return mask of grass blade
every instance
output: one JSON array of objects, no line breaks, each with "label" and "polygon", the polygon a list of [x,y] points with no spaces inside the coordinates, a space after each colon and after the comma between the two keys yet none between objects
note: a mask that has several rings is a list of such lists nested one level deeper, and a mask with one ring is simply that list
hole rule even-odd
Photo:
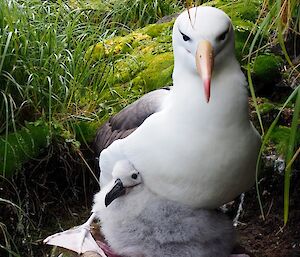
[{"label": "grass blade", "polygon": [[258,106],[257,101],[257,99],[255,93],[253,82],[252,83],[251,70],[250,63],[248,63],[247,68],[247,75],[249,87],[251,95],[256,112],[259,122],[261,130],[261,135],[263,136],[265,132],[264,133],[264,128],[262,120]]},{"label": "grass blade", "polygon": [[[3,92],[1,92],[3,96],[3,100],[5,104],[5,114],[6,118],[5,131],[5,136],[7,140],[8,134],[9,132],[9,110],[7,97],[5,93]],[[5,145],[4,156],[4,163],[2,173],[2,174],[5,178],[6,172],[7,157],[8,143],[6,139]]]},{"label": "grass blade", "polygon": [[2,72],[2,70],[6,54],[12,37],[12,32],[9,32],[7,38],[6,42],[2,56],[0,64],[0,75]]},{"label": "grass blade", "polygon": [[[300,86],[298,86],[297,89],[297,98],[295,104],[294,112],[291,127],[289,142],[287,154],[286,158],[286,162],[289,163],[293,158],[294,153],[294,149],[296,142],[296,135],[298,128],[300,109]],[[287,165],[285,172],[284,185],[284,224],[286,224],[288,220],[289,208],[289,196],[290,188],[291,170],[291,165]]]},{"label": "grass blade", "polygon": [[260,192],[259,187],[258,178],[260,163],[263,151],[270,137],[272,132],[276,125],[282,112],[287,105],[296,95],[300,89],[300,86],[298,86],[290,95],[281,108],[278,113],[265,135],[262,138],[262,143],[258,156],[258,160],[256,166],[256,188],[258,200],[261,212],[263,219],[265,218],[264,213],[262,203],[260,196]]}]

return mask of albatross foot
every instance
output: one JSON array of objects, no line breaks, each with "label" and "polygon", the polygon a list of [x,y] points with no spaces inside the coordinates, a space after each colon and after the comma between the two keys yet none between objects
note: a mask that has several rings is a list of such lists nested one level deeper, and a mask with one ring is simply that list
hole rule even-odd
[{"label": "albatross foot", "polygon": [[79,254],[84,253],[88,251],[98,253],[102,257],[107,257],[103,251],[97,244],[92,236],[90,232],[90,226],[94,219],[95,215],[93,213],[88,220],[83,224],[77,227],[61,232],[55,234],[50,236],[43,240],[45,244],[57,246],[76,252]]}]

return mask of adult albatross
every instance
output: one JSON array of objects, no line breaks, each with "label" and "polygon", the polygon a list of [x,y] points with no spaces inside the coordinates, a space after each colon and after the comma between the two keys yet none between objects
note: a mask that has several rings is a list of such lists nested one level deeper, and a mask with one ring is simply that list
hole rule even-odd
[{"label": "adult albatross", "polygon": [[[192,209],[197,208],[215,208],[231,200],[253,184],[255,176],[255,167],[261,138],[248,119],[248,102],[246,80],[234,55],[234,31],[229,17],[223,11],[210,7],[196,7],[184,12],[176,20],[173,30],[173,46],[175,59],[173,77],[173,88],[152,91],[114,116],[99,129],[95,142],[101,171],[100,182],[103,187],[101,195],[113,180],[112,171],[122,167],[119,173],[129,174],[131,168],[140,173],[143,178],[143,186],[161,199],[167,198]],[[53,235],[44,240],[45,243],[57,245],[72,249],[79,253],[93,250],[102,256],[106,256],[91,238],[89,226],[95,215],[95,211],[87,222],[78,228]],[[119,217],[126,219],[128,213],[118,212]],[[142,204],[136,203],[140,209]],[[129,165],[122,166],[125,162]]]},{"label": "adult albatross", "polygon": [[215,208],[231,200],[252,186],[255,178],[255,166],[260,145],[260,137],[248,118],[248,107],[247,84],[235,55],[234,46],[234,33],[232,24],[229,17],[221,10],[211,7],[194,7],[180,14],[173,27],[174,68],[173,75],[173,86],[168,89],[160,89],[147,94],[114,116],[98,130],[95,142],[101,171],[100,180],[101,187],[105,185],[112,179],[112,170],[117,163],[125,160],[130,162],[134,168],[142,174],[146,186],[152,191],[160,196],[198,208]]}]

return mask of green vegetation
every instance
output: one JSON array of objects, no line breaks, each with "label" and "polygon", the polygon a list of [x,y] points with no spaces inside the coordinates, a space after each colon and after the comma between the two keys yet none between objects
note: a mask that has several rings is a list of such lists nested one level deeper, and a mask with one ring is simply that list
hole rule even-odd
[{"label": "green vegetation", "polygon": [[[124,35],[123,28],[115,26],[121,30],[112,29],[114,23],[135,27],[138,23],[131,24],[117,16],[120,7],[117,2],[103,3],[92,9],[95,3],[89,2],[88,8],[82,8],[83,2],[71,2],[71,7],[65,2],[51,3],[47,2],[33,1],[30,5],[24,1],[11,1],[10,5],[1,0],[1,32],[1,87],[2,99],[1,103],[0,134],[6,137],[10,137],[20,129],[28,121],[38,121],[45,124],[49,127],[48,141],[57,136],[53,127],[58,125],[66,130],[64,140],[78,140],[82,143],[86,143],[93,138],[96,127],[110,115],[116,112],[148,91],[171,84],[171,78],[173,61],[171,41],[172,27],[173,22],[148,26],[133,31]],[[239,2],[230,5],[224,0],[207,3],[223,9],[232,17],[236,32],[236,49],[238,57],[246,66],[246,61],[243,57],[249,46],[245,43],[254,25],[258,13],[259,2],[252,2],[251,12],[247,3]],[[278,70],[282,62],[280,57],[262,52],[253,62],[252,71],[255,77],[264,82],[270,80],[274,73],[278,74]],[[140,1],[126,3],[130,6],[140,6],[131,10],[136,11],[144,4],[145,8],[155,8],[148,22],[152,22],[166,14],[172,14],[179,5],[174,3],[163,9],[164,4],[158,2],[156,7]],[[89,131],[88,136],[75,130],[78,123],[85,124],[85,131]],[[4,147],[5,161],[12,157],[7,147]],[[5,169],[12,166],[4,164],[2,174],[12,174]],[[25,161],[29,158],[20,158]],[[24,154],[33,157],[37,156]],[[117,12],[112,15],[112,11]]]},{"label": "green vegetation", "polygon": [[81,2],[81,6],[86,5],[86,2],[89,3],[90,7],[94,9],[99,10],[104,13],[102,14],[111,21],[111,26],[117,27],[120,25],[123,27],[135,28],[139,28],[144,26],[148,24],[155,23],[159,19],[167,15],[173,14],[180,11],[180,1],[164,0],[151,1],[147,0],[108,0],[104,1],[90,0]]},{"label": "green vegetation", "polygon": [[136,91],[137,96],[141,96],[139,92],[147,92],[154,89],[171,84],[171,77],[173,66],[173,58],[171,41],[172,27],[173,22],[154,25],[149,25],[142,29],[139,29],[123,37],[118,36],[92,46],[88,50],[86,56],[90,60],[97,61],[105,57],[111,57],[114,61],[114,71],[107,78],[110,87],[117,91],[117,94],[128,98],[128,93]]},{"label": "green vegetation", "polygon": [[274,82],[274,78],[279,76],[280,78],[280,67],[281,69],[283,63],[283,59],[280,57],[273,54],[263,54],[265,55],[260,55],[254,60],[253,67],[253,73],[256,78],[256,79],[265,84],[268,84]]},{"label": "green vegetation", "polygon": [[[255,94],[254,86],[252,82],[251,71],[251,67],[250,63],[254,58],[254,69],[255,67],[255,62],[261,62],[261,67],[266,65],[260,59],[256,60],[258,54],[258,50],[263,50],[267,52],[273,45],[279,45],[283,54],[285,61],[290,67],[288,73],[287,71],[289,77],[294,76],[298,78],[299,76],[299,64],[292,61],[296,58],[298,49],[294,48],[293,50],[288,50],[286,44],[292,42],[296,44],[300,29],[300,23],[299,19],[300,7],[299,1],[295,0],[289,0],[285,1],[277,0],[272,1],[264,0],[261,5],[261,9],[256,23],[260,26],[255,26],[251,32],[253,39],[249,49],[247,71],[248,79],[251,93],[259,120],[263,138],[263,142],[267,142],[274,128],[272,125],[276,125],[278,120],[277,116],[268,130],[265,135],[265,129],[260,114]],[[293,152],[300,153],[294,149],[299,145],[299,141],[296,140],[295,134],[298,129],[299,119],[299,113],[296,111],[293,117],[292,129],[288,136],[289,140],[288,150],[284,155],[288,163],[292,158]],[[284,204],[284,224],[286,224],[288,219],[289,199],[289,187],[291,176],[291,167],[287,165],[288,169],[285,170],[285,181]],[[273,68],[267,69],[266,72],[266,77],[271,77],[272,70],[275,71],[276,67],[279,67],[279,59],[273,61],[265,59],[272,63]],[[300,85],[299,84],[294,86],[294,98],[296,99],[297,93],[300,94]],[[263,218],[265,216],[260,198],[258,197]],[[295,110],[298,109],[299,102],[298,99],[295,103]],[[263,74],[264,69],[261,70],[256,68],[259,72],[259,74]],[[259,197],[259,190],[258,183],[256,183],[258,194]],[[282,113],[283,107],[281,108],[278,114]],[[288,98],[289,102],[294,99]],[[258,165],[257,167],[257,175],[258,173]]]},{"label": "green vegetation", "polygon": [[[85,1],[0,0],[0,174],[9,178],[27,162],[42,156],[43,149],[53,145],[53,141],[65,144],[75,149],[77,154],[92,142],[97,128],[110,116],[138,98],[146,92],[172,83],[173,60],[171,38],[173,21],[160,24],[152,24],[164,16],[176,13],[184,8],[182,1],[117,0]],[[278,0],[270,1],[218,0],[205,3],[222,9],[232,18],[236,33],[236,54],[247,73],[256,111],[263,136],[263,147],[261,153],[273,145],[276,152],[283,155],[287,160],[285,202],[285,223],[288,215],[288,197],[291,169],[300,138],[296,136],[299,131],[299,87],[294,86],[292,93],[284,105],[284,97],[276,102],[256,96],[257,85],[268,85],[274,89],[277,75],[289,81],[299,77],[299,65],[294,62],[294,52],[286,47],[285,43],[296,42],[293,35],[299,33],[299,21],[300,7],[296,0],[282,1]],[[288,106],[294,113],[291,124],[279,124],[280,114],[286,110]],[[14,239],[7,236],[6,245],[0,247],[6,249],[13,256],[17,248],[11,244]],[[8,234],[5,225],[0,222],[3,234]],[[267,122],[265,118],[274,114],[272,120]],[[282,72],[285,64],[286,71]],[[277,51],[271,51],[276,47]]]},{"label": "green vegetation", "polygon": [[13,171],[20,167],[24,162],[33,157],[38,156],[41,149],[46,148],[49,144],[49,127],[45,124],[29,124],[17,132],[10,134],[6,137],[0,137],[0,169],[6,173],[2,174],[5,176],[11,176]]}]

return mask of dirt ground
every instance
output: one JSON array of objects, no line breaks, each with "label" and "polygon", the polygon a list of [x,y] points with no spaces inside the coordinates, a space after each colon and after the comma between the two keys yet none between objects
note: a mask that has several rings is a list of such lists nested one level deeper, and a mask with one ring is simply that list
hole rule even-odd
[{"label": "dirt ground", "polygon": [[292,183],[290,197],[290,209],[289,220],[287,226],[283,227],[283,186],[284,176],[270,172],[261,181],[260,186],[262,194],[262,200],[264,208],[265,218],[263,221],[256,195],[256,190],[254,189],[245,194],[244,210],[238,226],[238,230],[241,244],[248,250],[252,252],[255,257],[296,257],[300,256],[300,175],[298,171],[292,178]]}]

